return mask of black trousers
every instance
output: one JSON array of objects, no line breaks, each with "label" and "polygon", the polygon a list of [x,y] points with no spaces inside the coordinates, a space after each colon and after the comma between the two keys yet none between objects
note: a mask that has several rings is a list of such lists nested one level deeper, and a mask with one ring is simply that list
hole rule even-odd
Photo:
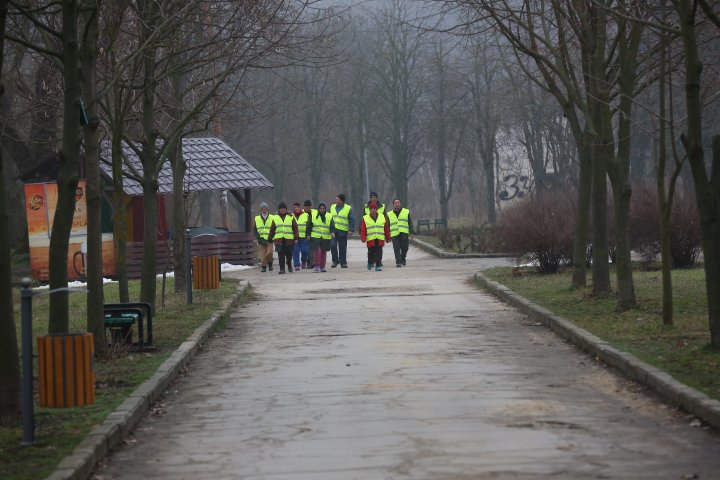
[{"label": "black trousers", "polygon": [[399,233],[397,236],[392,238],[392,242],[394,253],[396,263],[400,263],[405,260],[408,251],[409,245],[409,235],[405,233]]},{"label": "black trousers", "polygon": [[288,268],[292,268],[292,260],[293,250],[294,246],[290,244],[285,243],[284,239],[282,245],[276,245],[276,251],[278,255],[279,263],[280,267],[280,271],[285,271],[286,263]]},{"label": "black trousers", "polygon": [[368,263],[377,266],[382,266],[382,260],[383,246],[377,244],[368,248]]}]

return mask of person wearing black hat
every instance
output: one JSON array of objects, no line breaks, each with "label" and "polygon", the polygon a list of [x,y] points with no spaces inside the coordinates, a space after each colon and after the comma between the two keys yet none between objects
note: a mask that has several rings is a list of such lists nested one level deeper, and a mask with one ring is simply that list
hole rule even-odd
[{"label": "person wearing black hat", "polygon": [[406,257],[409,246],[409,238],[414,234],[413,223],[408,209],[403,207],[399,198],[393,199],[393,209],[387,212],[386,216],[389,221],[396,264],[396,267],[406,266]]},{"label": "person wearing black hat", "polygon": [[370,192],[369,200],[367,204],[365,204],[364,209],[364,215],[368,215],[370,213],[369,204],[374,201],[378,206],[378,214],[385,214],[386,207],[384,203],[380,203],[378,198],[378,194],[375,192]]},{"label": "person wearing black hat", "polygon": [[335,268],[339,265],[343,268],[348,268],[347,261],[347,241],[354,231],[355,223],[352,207],[345,203],[346,197],[341,193],[336,196],[336,203],[330,207],[330,212],[333,218],[332,237],[330,245],[332,260],[331,268]]},{"label": "person wearing black hat", "polygon": [[[316,209],[312,207],[312,200],[305,200],[303,207],[304,212],[307,213],[309,217],[307,233],[307,238],[310,238],[311,225],[313,217],[317,211]],[[307,265],[307,269],[313,269],[314,265],[314,257],[311,249],[308,256]]]},{"label": "person wearing black hat", "polygon": [[292,254],[295,241],[298,239],[299,235],[297,223],[293,215],[287,213],[287,206],[283,201],[278,206],[278,212],[275,216],[274,221],[269,233],[269,239],[274,242],[276,251],[278,254],[280,270],[278,274],[285,274],[285,267],[287,263],[288,272],[293,272],[292,261]]},{"label": "person wearing black hat", "polygon": [[309,241],[308,224],[311,220],[309,214],[302,209],[299,202],[294,202],[292,213],[297,223],[298,227],[299,238],[295,243],[293,250],[293,267],[297,270],[307,268],[309,253]]}]

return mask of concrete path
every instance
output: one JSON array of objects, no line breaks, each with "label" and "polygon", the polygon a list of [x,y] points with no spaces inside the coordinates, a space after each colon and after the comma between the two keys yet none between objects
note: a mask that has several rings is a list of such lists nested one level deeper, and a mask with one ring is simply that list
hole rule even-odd
[{"label": "concrete path", "polygon": [[[395,268],[391,260],[382,272],[366,271],[364,246],[353,240],[350,250],[350,268],[321,274],[299,272],[282,276],[253,270],[241,273],[256,287],[257,301],[239,309],[228,329],[213,340],[123,448],[95,473],[105,479],[444,479],[582,479],[589,478],[644,479],[720,478],[720,437],[651,397],[635,385],[625,381],[532,321],[470,285],[467,280],[475,271],[501,260],[438,260],[412,248],[406,268]],[[385,258],[392,260],[392,247],[385,247]]]}]

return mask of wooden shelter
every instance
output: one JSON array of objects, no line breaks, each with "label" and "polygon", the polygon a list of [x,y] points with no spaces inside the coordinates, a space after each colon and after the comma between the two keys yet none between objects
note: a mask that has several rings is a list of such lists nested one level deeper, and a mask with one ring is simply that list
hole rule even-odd
[{"label": "wooden shelter", "polygon": [[[183,138],[183,154],[187,167],[184,182],[184,193],[211,191],[226,191],[238,200],[244,211],[240,232],[230,232],[226,235],[203,237],[193,241],[193,255],[219,255],[221,262],[236,264],[254,264],[256,255],[254,247],[252,197],[252,191],[274,187],[267,179],[241,156],[220,139],[215,137]],[[142,176],[143,167],[137,154],[129,145],[123,144],[124,168],[125,175],[123,186],[128,213],[127,229],[128,237],[127,262],[130,277],[139,276],[144,234],[143,229],[142,186],[128,175],[129,171]],[[166,160],[158,177],[158,240],[157,263],[159,272],[173,261],[169,239],[173,233],[169,230],[166,219],[166,196],[172,194],[172,169]],[[104,177],[112,180],[112,168],[110,162],[110,143],[106,141],[102,146],[102,159],[101,166]],[[112,189],[106,191],[109,202]]]}]

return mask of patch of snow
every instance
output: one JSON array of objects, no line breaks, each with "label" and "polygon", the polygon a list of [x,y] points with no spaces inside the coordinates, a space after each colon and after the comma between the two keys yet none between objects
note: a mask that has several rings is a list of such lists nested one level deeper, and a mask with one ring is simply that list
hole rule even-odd
[{"label": "patch of snow", "polygon": [[[68,282],[68,288],[81,288],[87,286],[87,282],[77,281]],[[103,278],[103,284],[112,283],[117,283],[117,281],[109,278]],[[42,285],[35,288],[34,290],[38,290],[49,289],[49,284],[45,285]]]}]

